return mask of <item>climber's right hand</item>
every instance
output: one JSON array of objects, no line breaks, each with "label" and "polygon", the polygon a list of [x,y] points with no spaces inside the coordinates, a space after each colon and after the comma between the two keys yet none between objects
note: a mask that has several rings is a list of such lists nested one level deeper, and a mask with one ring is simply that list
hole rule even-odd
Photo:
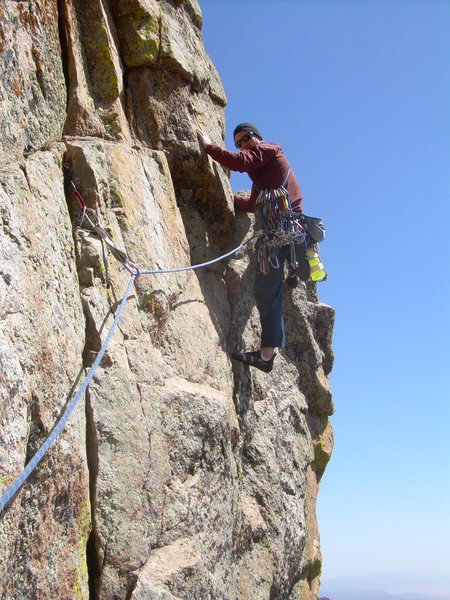
[{"label": "climber's right hand", "polygon": [[211,144],[211,140],[208,135],[203,132],[202,130],[198,129],[197,132],[197,134],[199,141],[203,148],[206,148],[207,145]]}]

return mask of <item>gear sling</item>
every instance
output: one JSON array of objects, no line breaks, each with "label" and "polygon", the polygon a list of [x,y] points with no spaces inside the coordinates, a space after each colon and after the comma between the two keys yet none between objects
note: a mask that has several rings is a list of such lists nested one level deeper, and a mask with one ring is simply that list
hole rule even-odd
[{"label": "gear sling", "polygon": [[305,254],[310,266],[310,274],[312,281],[324,281],[327,275],[320,260],[318,242],[324,240],[325,232],[321,219],[304,215],[300,212],[293,212],[287,190],[285,186],[291,171],[290,167],[281,187],[274,189],[264,189],[259,191],[255,206],[254,235],[258,237],[256,244],[257,255],[260,271],[268,275],[271,266],[275,269],[279,268],[278,251],[280,246],[290,245],[289,269],[294,272],[299,266],[297,261],[296,246],[305,245]]}]

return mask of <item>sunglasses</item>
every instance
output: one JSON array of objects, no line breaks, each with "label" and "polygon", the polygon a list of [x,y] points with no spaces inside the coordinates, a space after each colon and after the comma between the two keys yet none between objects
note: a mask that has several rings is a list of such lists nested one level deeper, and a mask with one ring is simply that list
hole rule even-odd
[{"label": "sunglasses", "polygon": [[238,148],[239,149],[241,147],[242,143],[249,141],[254,134],[253,132],[249,132],[249,133],[243,136],[236,142],[235,143],[236,148]]}]

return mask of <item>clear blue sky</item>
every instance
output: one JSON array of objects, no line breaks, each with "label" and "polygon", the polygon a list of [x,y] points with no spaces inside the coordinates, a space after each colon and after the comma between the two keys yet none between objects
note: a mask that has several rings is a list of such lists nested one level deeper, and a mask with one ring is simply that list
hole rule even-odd
[{"label": "clear blue sky", "polygon": [[[427,0],[325,1],[201,0],[204,43],[218,71],[228,97],[226,146],[231,149],[234,124],[246,120],[256,123],[266,140],[279,142],[294,169],[302,189],[305,213],[323,217],[328,235],[320,251],[330,279],[319,285],[319,299],[337,309],[334,337],[335,365],[330,379],[337,413],[332,418],[336,449],[319,488],[318,513],[323,555],[323,578],[403,569],[447,573],[450,569],[450,317],[450,1]],[[233,190],[249,187],[246,175],[232,175]]]}]

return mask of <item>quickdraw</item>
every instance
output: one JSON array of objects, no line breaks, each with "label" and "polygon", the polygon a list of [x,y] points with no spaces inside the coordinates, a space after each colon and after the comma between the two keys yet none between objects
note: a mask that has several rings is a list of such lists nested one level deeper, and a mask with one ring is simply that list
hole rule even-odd
[{"label": "quickdraw", "polygon": [[85,220],[92,231],[96,233],[102,242],[104,242],[109,248],[114,257],[118,260],[129,273],[138,276],[140,273],[138,267],[130,260],[125,252],[118,248],[104,228],[99,225],[98,220],[98,215],[96,211],[87,207],[86,203],[72,180],[70,180],[73,195],[81,212],[78,224],[78,227],[81,227]]}]

